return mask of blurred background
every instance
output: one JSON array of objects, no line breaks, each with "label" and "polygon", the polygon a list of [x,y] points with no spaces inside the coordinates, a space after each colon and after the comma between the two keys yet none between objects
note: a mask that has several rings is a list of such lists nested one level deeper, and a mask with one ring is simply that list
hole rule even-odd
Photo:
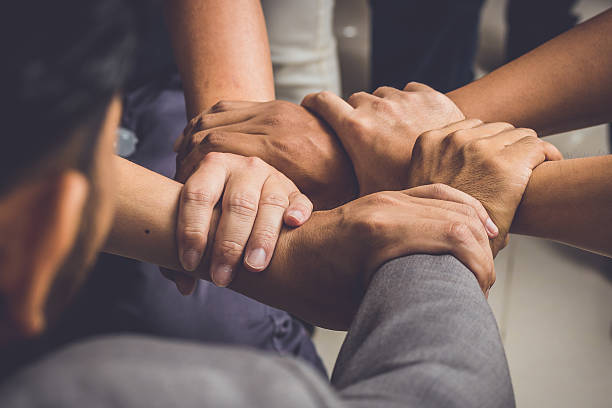
[{"label": "blurred background", "polygon": [[[612,407],[612,260],[555,243],[521,236],[512,236],[509,246],[496,258],[497,281],[489,300],[497,319],[506,349],[519,407]],[[372,45],[372,28],[371,9],[368,0],[336,0],[335,29],[339,48],[343,91],[346,96],[358,91],[371,89],[378,73],[373,72],[370,56]],[[480,16],[479,39],[474,70],[477,78],[505,63],[507,45],[506,0],[486,0]],[[557,145],[567,158],[606,154],[610,152],[610,138],[606,125],[554,136],[547,139]],[[315,342],[330,374],[345,333],[316,329]],[[612,0],[580,0],[572,3],[573,12],[581,22],[612,6]],[[399,37],[395,43],[396,52],[402,53],[402,45],[408,39]],[[406,25],[415,23],[419,16],[404,16]],[[551,5],[568,2],[564,0],[548,0]],[[534,18],[547,18],[545,14]]]}]

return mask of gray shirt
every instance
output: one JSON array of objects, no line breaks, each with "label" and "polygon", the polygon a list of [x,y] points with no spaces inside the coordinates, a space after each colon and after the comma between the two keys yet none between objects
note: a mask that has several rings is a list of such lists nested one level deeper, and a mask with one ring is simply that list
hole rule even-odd
[{"label": "gray shirt", "polygon": [[416,255],[395,260],[382,267],[375,275],[340,353],[330,384],[304,364],[292,358],[231,347],[214,347],[142,337],[122,336],[101,338],[71,346],[25,368],[4,382],[0,388],[0,406],[5,407],[264,407],[487,407],[510,407],[515,405],[507,363],[494,317],[471,272],[453,257]]}]

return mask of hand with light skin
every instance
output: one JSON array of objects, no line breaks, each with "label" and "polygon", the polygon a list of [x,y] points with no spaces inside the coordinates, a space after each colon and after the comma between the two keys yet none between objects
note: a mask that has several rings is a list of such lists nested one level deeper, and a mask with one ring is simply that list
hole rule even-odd
[{"label": "hand with light skin", "polygon": [[[194,271],[200,263],[206,248],[213,211],[217,203],[221,204],[222,214],[215,234],[212,249],[210,273],[212,281],[219,286],[226,287],[231,282],[241,261],[250,272],[260,272],[267,267],[272,257],[282,226],[298,227],[308,220],[312,211],[312,204],[288,178],[260,159],[221,153],[210,153],[201,160],[194,172],[187,180],[181,192],[176,231],[176,237],[181,264],[186,271]],[[190,294],[195,286],[195,280],[186,275],[163,271],[164,276],[174,281],[182,294]]]},{"label": "hand with light skin", "polygon": [[[229,288],[261,302],[287,311],[311,323],[333,329],[344,330],[348,328],[375,271],[388,260],[411,254],[452,254],[473,272],[485,294],[495,280],[493,258],[485,225],[488,215],[482,204],[468,195],[445,185],[427,185],[404,191],[378,193],[361,198],[331,210],[314,212],[308,222],[298,228],[282,228],[270,265],[260,273],[249,273],[240,263]],[[119,161],[118,166],[131,170],[122,172],[129,178],[119,180],[118,189],[121,193],[138,190],[138,194],[119,194],[119,206],[126,210],[119,212],[105,249],[108,252],[156,264],[197,278],[209,280],[213,241],[222,212],[218,207],[214,209],[208,234],[208,245],[201,264],[194,272],[185,272],[178,261],[175,234],[182,185],[126,161]],[[150,234],[142,233],[149,228]]]},{"label": "hand with light skin", "polygon": [[276,101],[263,103],[253,102],[223,102],[217,104],[207,112],[200,115],[191,120],[175,144],[175,149],[178,153],[177,162],[177,180],[184,182],[203,157],[212,152],[221,152],[258,157],[277,169],[293,181],[313,202],[316,210],[333,208],[355,198],[358,190],[351,162],[331,129],[317,117],[302,107],[288,102]]},{"label": "hand with light skin", "polygon": [[493,245],[494,253],[503,248],[516,211],[522,199],[534,169],[545,161],[562,160],[562,155],[553,145],[538,138],[536,132],[530,129],[517,128],[507,123],[492,123],[484,124],[479,120],[472,119],[453,124],[441,129],[429,131],[419,136],[415,144],[407,175],[407,186],[415,186],[431,183],[445,183],[474,197],[484,205],[500,233]]},{"label": "hand with light skin", "polygon": [[428,130],[440,128],[452,123],[465,119],[464,115],[449,98],[425,85],[417,83],[409,83],[403,91],[387,87],[378,88],[373,94],[361,92],[353,95],[346,101],[330,92],[324,92],[308,95],[301,104],[321,117],[332,127],[352,161],[359,184],[360,196],[383,190],[399,190],[406,187],[406,177],[414,143],[419,135]]}]

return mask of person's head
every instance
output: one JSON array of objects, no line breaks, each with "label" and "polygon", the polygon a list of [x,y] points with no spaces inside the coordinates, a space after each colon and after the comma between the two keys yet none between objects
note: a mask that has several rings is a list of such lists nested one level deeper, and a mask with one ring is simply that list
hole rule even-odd
[{"label": "person's head", "polygon": [[48,319],[55,316],[85,276],[86,267],[93,262],[110,228],[113,212],[112,190],[114,145],[120,113],[120,89],[129,70],[130,58],[135,49],[134,10],[126,0],[20,0],[3,3],[0,7],[0,40],[2,44],[0,126],[0,345],[41,333]]}]

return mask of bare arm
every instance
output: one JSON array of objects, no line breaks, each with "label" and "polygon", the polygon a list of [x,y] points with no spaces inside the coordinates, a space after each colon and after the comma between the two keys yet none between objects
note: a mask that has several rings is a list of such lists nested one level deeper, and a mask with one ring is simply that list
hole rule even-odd
[{"label": "bare arm", "polygon": [[[231,289],[268,304],[288,311],[314,324],[330,328],[346,330],[358,308],[373,273],[386,261],[401,256],[416,253],[449,253],[454,255],[470,268],[478,278],[483,291],[489,288],[493,274],[493,261],[481,217],[487,213],[479,202],[457,190],[440,186],[426,186],[400,192],[387,192],[365,197],[333,210],[314,213],[307,223],[296,229],[285,228],[280,235],[271,263],[265,271],[254,274],[241,267],[231,285]],[[116,164],[123,176],[117,181],[118,212],[104,251],[182,271],[176,252],[175,232],[181,184],[117,157]],[[199,268],[190,274],[210,281],[209,272],[211,249],[209,245]],[[211,222],[209,237],[215,234],[220,213],[215,209]],[[473,207],[469,213],[466,206]]]},{"label": "bare arm", "polygon": [[512,225],[511,232],[554,240],[612,257],[612,189],[610,185],[612,178],[612,156],[602,156],[589,158],[566,160],[559,162],[546,162],[536,168],[529,183]]},{"label": "bare arm", "polygon": [[207,110],[221,99],[265,101],[274,99],[274,86],[268,39],[264,17],[259,0],[239,0],[225,1],[203,0],[166,0],[166,15],[171,34],[176,59],[184,86],[188,119]]},{"label": "bare arm", "polygon": [[502,67],[481,79],[447,94],[469,118],[478,118],[486,122],[506,121],[520,127],[534,128],[541,136],[586,127],[612,121],[612,25],[612,9],[604,13],[584,23],[548,42],[524,56]]}]

